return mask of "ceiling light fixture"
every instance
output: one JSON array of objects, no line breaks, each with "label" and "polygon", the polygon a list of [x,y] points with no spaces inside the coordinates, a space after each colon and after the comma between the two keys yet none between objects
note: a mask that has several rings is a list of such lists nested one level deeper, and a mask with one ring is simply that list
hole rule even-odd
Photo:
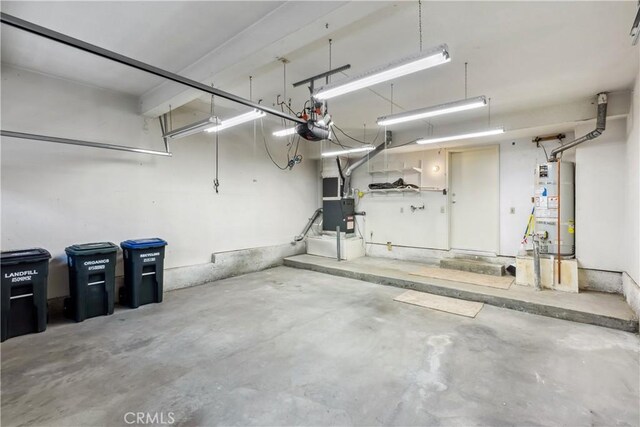
[{"label": "ceiling light fixture", "polygon": [[163,135],[164,138],[177,139],[189,136],[194,134],[199,133],[209,128],[213,125],[219,124],[219,120],[216,117],[212,116],[208,118],[185,126],[168,132]]},{"label": "ceiling light fixture", "polygon": [[367,146],[365,147],[361,147],[355,148],[336,151],[333,151],[322,153],[322,157],[326,157],[337,156],[347,154],[362,152],[368,152],[373,150],[376,148],[373,146]]},{"label": "ceiling light fixture", "polygon": [[474,132],[473,133],[461,134],[449,136],[432,138],[422,139],[416,141],[417,144],[430,144],[450,141],[480,137],[501,134],[505,132],[503,128]]},{"label": "ceiling light fixture", "polygon": [[443,44],[432,49],[395,61],[384,66],[373,69],[360,75],[349,78],[345,80],[323,86],[314,94],[314,98],[321,100],[325,100],[360,89],[419,71],[443,64],[450,61],[447,45]]},{"label": "ceiling light fixture", "polygon": [[638,40],[640,36],[640,3],[638,4],[638,8],[630,33],[631,38],[632,36],[632,45],[635,46],[638,42]]},{"label": "ceiling light fixture", "polygon": [[266,116],[265,112],[258,110],[252,110],[252,111],[230,118],[231,119],[222,120],[220,124],[205,129],[206,132],[218,132],[225,129],[247,122]]},{"label": "ceiling light fixture", "polygon": [[296,128],[294,127],[292,128],[290,128],[277,131],[273,132],[272,136],[281,137],[292,135],[296,133]]},{"label": "ceiling light fixture", "polygon": [[388,126],[396,124],[432,117],[483,107],[487,105],[487,99],[483,96],[471,98],[462,100],[429,107],[386,116],[379,117],[377,120],[377,124],[381,126]]}]

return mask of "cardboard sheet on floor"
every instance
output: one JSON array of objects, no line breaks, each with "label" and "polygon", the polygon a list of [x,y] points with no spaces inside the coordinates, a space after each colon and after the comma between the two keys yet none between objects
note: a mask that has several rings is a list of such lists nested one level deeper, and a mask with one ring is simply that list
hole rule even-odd
[{"label": "cardboard sheet on floor", "polygon": [[436,310],[469,317],[474,318],[483,307],[484,303],[463,300],[436,295],[417,291],[409,290],[394,298],[395,301],[411,304]]},{"label": "cardboard sheet on floor", "polygon": [[435,267],[423,267],[410,272],[411,275],[434,278],[465,283],[502,289],[509,289],[514,280],[513,276],[494,276],[470,272],[446,269]]}]

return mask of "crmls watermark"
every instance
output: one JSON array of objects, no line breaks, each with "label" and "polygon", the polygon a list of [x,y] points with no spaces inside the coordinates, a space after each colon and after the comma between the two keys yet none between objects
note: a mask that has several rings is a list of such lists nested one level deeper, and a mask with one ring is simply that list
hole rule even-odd
[{"label": "crmls watermark", "polygon": [[163,413],[165,412],[157,412],[153,413],[149,412],[126,412],[123,417],[126,424],[133,425],[171,425],[175,423],[175,418],[173,412]]}]

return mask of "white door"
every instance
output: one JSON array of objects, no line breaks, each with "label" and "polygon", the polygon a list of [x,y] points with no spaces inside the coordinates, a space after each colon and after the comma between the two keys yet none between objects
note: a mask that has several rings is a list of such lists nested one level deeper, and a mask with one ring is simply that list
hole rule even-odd
[{"label": "white door", "polygon": [[451,249],[479,252],[498,253],[499,230],[499,155],[498,146],[489,148],[451,153],[450,162],[450,184],[449,188],[450,196],[450,245]]}]

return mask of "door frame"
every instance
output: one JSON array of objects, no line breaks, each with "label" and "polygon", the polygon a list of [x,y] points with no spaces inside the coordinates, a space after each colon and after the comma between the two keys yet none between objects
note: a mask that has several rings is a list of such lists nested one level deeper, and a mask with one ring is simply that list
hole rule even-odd
[{"label": "door frame", "polygon": [[[482,256],[488,256],[495,257],[499,256],[500,250],[500,237],[501,215],[500,204],[501,200],[500,185],[500,144],[492,144],[488,145],[467,147],[458,147],[446,149],[447,155],[446,159],[447,165],[446,171],[447,175],[447,187],[448,233],[447,244],[448,250],[458,253]],[[495,214],[498,220],[495,238],[495,252],[455,249],[452,248],[452,224],[453,220],[452,215],[451,183],[452,179],[452,155],[456,153],[486,150],[493,149],[497,157],[498,179],[497,186],[498,202],[495,208]]]}]

